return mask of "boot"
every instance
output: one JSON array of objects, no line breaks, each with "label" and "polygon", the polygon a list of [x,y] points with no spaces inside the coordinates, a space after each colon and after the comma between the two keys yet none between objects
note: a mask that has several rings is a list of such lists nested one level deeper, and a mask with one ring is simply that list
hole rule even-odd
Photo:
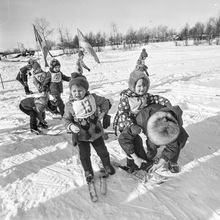
[{"label": "boot", "polygon": [[94,178],[94,176],[93,172],[89,171],[85,171],[85,176],[87,184],[92,182]]},{"label": "boot", "polygon": [[179,173],[180,172],[180,168],[178,164],[173,162],[170,162],[169,160],[168,165],[168,169],[173,173]]},{"label": "boot", "polygon": [[132,173],[137,170],[139,170],[138,166],[135,164],[133,159],[131,159],[127,158],[127,167],[129,168],[129,172]]},{"label": "boot", "polygon": [[108,165],[104,167],[106,174],[111,175],[115,174],[115,170],[113,166],[111,165],[112,164]]}]

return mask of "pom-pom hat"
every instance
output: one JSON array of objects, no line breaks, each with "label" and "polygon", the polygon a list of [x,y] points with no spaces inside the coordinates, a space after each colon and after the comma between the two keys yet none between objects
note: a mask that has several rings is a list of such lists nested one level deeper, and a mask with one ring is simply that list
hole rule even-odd
[{"label": "pom-pom hat", "polygon": [[89,84],[85,76],[82,75],[76,72],[75,72],[71,74],[71,79],[69,83],[69,88],[72,89],[70,88],[74,85],[82,86],[84,88],[86,89],[84,90],[88,91],[89,87]]},{"label": "pom-pom hat", "polygon": [[135,91],[135,87],[138,80],[141,79],[145,79],[147,84],[147,92],[148,90],[150,85],[150,81],[147,75],[142,71],[138,70],[134,70],[134,71],[130,73],[129,82],[128,80],[128,85],[130,90]]}]

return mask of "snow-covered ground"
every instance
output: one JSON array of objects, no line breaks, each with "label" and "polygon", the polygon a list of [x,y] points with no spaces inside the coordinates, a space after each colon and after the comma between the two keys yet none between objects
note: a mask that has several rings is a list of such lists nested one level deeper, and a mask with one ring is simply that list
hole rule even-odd
[{"label": "snow-covered ground", "polygon": [[[179,104],[184,112],[184,125],[190,137],[180,156],[179,163],[182,167],[182,171],[161,185],[141,184],[132,178],[122,170],[117,169],[116,174],[107,179],[108,190],[106,196],[101,195],[97,189],[99,200],[95,203],[91,202],[76,148],[72,148],[70,135],[66,134],[61,120],[52,120],[51,114],[47,114],[47,122],[55,129],[60,129],[64,132],[57,136],[35,136],[26,132],[15,132],[28,127],[29,118],[20,111],[18,107],[19,101],[25,97],[23,89],[19,83],[14,80],[19,69],[26,62],[0,62],[0,72],[4,81],[9,81],[4,84],[5,88],[0,90],[0,194],[0,219],[40,220],[49,219],[103,219],[128,219],[199,220],[209,220],[220,219],[220,98],[220,47],[215,45],[211,46],[203,46],[175,47],[173,43],[156,43],[145,46],[149,56],[146,61],[149,68],[151,82],[150,93],[162,95],[171,100],[172,104]],[[84,61],[91,68],[91,72],[84,72],[89,82],[91,91],[112,99],[113,105],[110,114],[115,116],[120,91],[126,88],[129,74],[133,69],[141,51],[142,46],[131,51],[115,50],[108,50],[98,53],[101,64],[96,64],[92,58],[87,54]],[[112,160],[124,163],[125,155],[118,144],[117,137],[111,135],[106,142]],[[73,72],[76,55],[56,57],[62,64],[61,69],[64,74],[69,75]],[[92,150],[92,159],[94,170],[98,172],[100,162],[98,157]],[[64,92],[62,97],[66,103],[69,94],[68,83],[64,82]],[[37,96],[36,90],[30,80],[31,88]],[[98,190],[99,185],[98,180],[96,184]],[[39,60],[43,66],[43,59]]]}]

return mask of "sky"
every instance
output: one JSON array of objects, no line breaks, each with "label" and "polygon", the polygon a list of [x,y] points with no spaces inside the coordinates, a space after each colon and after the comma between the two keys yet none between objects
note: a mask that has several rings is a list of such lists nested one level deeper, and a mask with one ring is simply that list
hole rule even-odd
[{"label": "sky", "polygon": [[154,27],[160,25],[165,25],[178,31],[188,22],[190,26],[199,21],[204,23],[211,17],[217,17],[220,13],[220,0],[145,0],[62,0],[64,1],[56,0],[0,0],[0,51],[17,48],[18,43],[24,43],[25,47],[32,48],[36,47],[32,25],[36,18],[44,18],[50,23],[50,27],[55,29],[51,40],[57,40],[57,30],[60,26],[68,30],[74,36],[78,27],[85,34],[91,31],[95,33],[99,31],[109,34],[111,31],[111,23],[115,23],[120,32],[125,33],[131,27],[135,29],[142,27]]}]

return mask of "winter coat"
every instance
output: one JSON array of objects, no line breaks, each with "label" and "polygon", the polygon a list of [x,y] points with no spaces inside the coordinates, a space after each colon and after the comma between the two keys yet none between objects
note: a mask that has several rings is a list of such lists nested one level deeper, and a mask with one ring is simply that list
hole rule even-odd
[{"label": "winter coat", "polygon": [[61,72],[55,73],[57,72],[52,72],[51,69],[48,73],[50,74],[50,93],[53,95],[58,95],[62,93],[63,91],[63,82],[62,82],[63,80],[68,82],[70,81],[70,77],[69,77],[65,75]]},{"label": "winter coat", "polygon": [[[99,112],[104,112],[107,114],[110,106],[109,105],[109,100],[104,97],[99,96],[95,94],[90,94],[88,93],[84,98],[83,100],[79,100],[79,101],[74,100],[70,96],[70,101],[66,103],[64,116],[65,124],[67,131],[71,132],[70,127],[73,124],[79,127],[80,128],[80,132],[76,135],[75,136],[73,132],[73,138],[78,139],[72,141],[93,141],[97,139],[103,135],[103,129],[100,121],[98,121],[98,116]],[[92,136],[88,139],[86,138],[86,134],[87,132]],[[87,127],[87,131],[82,127],[86,124]],[[98,128],[99,132],[98,132],[94,130]]]},{"label": "winter coat", "polygon": [[[158,111],[163,112],[170,112],[175,118],[178,124],[179,128],[179,130],[178,135],[176,139],[170,143],[166,144],[161,156],[161,157],[167,161],[170,160],[177,155],[180,150],[184,147],[187,140],[189,136],[185,130],[182,126],[183,125],[182,116],[182,111],[179,106],[165,107],[161,105],[156,104],[152,104],[140,111],[136,117],[136,121],[137,125],[141,127],[143,131],[147,138],[147,141],[146,141],[148,149],[152,149],[152,151],[157,151],[157,148],[161,146],[155,144],[150,140],[148,136],[150,135],[149,132],[152,132],[147,129],[148,119]],[[126,153],[130,154],[134,153],[134,149],[135,147],[133,143],[134,137],[131,132],[129,128],[126,128],[121,134],[121,139],[123,139],[123,149],[124,149]],[[165,136],[168,134],[166,133],[161,134]],[[157,126],[157,123],[155,123],[155,126]],[[157,136],[160,137],[162,136]],[[154,158],[149,158],[152,159]]]},{"label": "winter coat", "polygon": [[21,100],[20,104],[25,110],[34,111],[36,112],[39,120],[42,121],[44,120],[44,113],[47,106],[46,107],[45,103],[41,103],[41,98],[27,97],[29,98],[26,98],[22,100]]},{"label": "winter coat", "polygon": [[122,91],[120,95],[121,96],[118,107],[118,111],[117,112],[114,120],[113,127],[117,134],[117,127],[121,133],[122,132],[124,128],[129,127],[134,124],[136,124],[136,120],[135,118],[138,112],[139,112],[145,107],[151,104],[157,103],[166,106],[166,105],[171,106],[169,100],[161,96],[157,95],[153,95],[149,93],[147,93],[141,96],[138,95],[129,89],[125,89],[127,90]]},{"label": "winter coat", "polygon": [[20,81],[21,82],[27,82],[27,74],[30,73],[31,75],[30,70],[27,66],[23,66],[25,67],[22,67],[17,75],[16,80]]},{"label": "winter coat", "polygon": [[49,90],[50,83],[51,79],[49,72],[46,72],[42,71],[33,75],[33,84],[35,85],[39,92],[44,92]]}]

